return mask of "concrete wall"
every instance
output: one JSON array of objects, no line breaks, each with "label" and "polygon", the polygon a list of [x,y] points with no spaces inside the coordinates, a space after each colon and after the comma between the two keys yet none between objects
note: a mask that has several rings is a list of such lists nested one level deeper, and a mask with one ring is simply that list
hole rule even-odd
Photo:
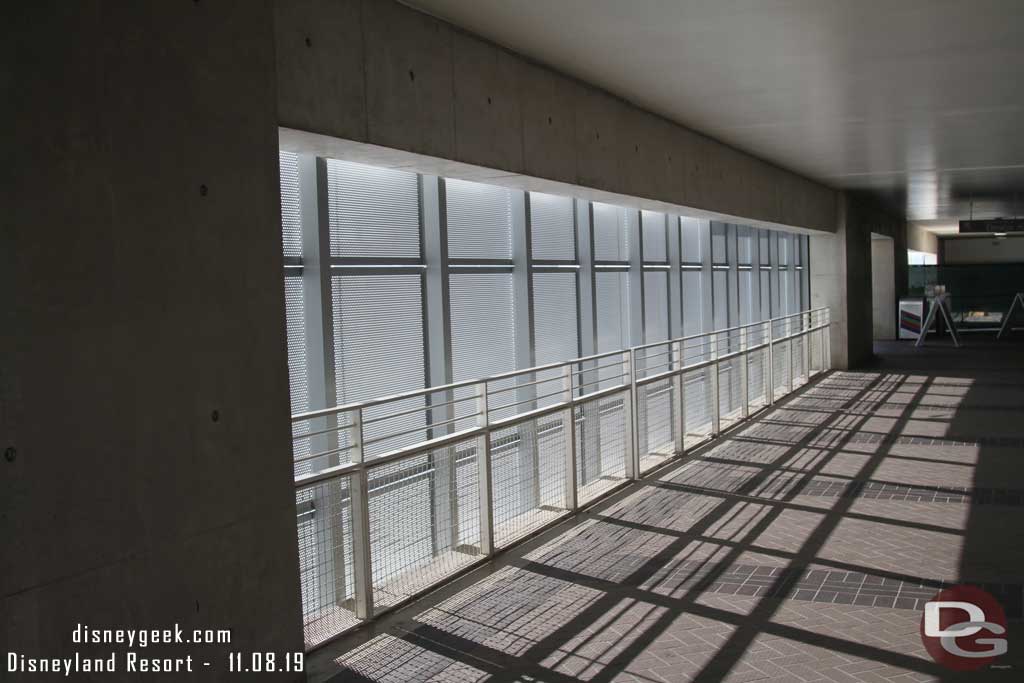
[{"label": "concrete wall", "polygon": [[[838,204],[836,222],[837,229],[835,235],[812,235],[810,239],[811,289],[812,307],[829,306],[832,313],[831,342],[833,366],[837,368],[854,368],[869,362],[872,356],[873,318],[871,250],[871,236],[873,232],[893,239],[894,254],[905,254],[906,244],[905,221],[899,214],[862,195],[844,192]],[[892,293],[896,299],[905,294],[907,285],[907,264],[905,258],[894,258]]]},{"label": "concrete wall", "polygon": [[[41,2],[5,5],[2,44],[9,50],[2,78],[4,122],[3,245],[1,249],[0,428],[6,457],[0,461],[0,639],[5,649],[29,656],[63,657],[77,650],[93,656],[111,648],[83,648],[70,642],[77,622],[108,628],[228,628],[234,633],[230,646],[153,648],[150,655],[202,655],[224,670],[227,650],[283,652],[302,648],[288,409],[278,178],[273,14],[269,5],[240,1],[170,3]],[[194,679],[228,678],[200,671]],[[184,680],[182,676],[154,676],[146,680]]]},{"label": "concrete wall", "polygon": [[895,269],[894,265],[896,256],[893,239],[886,237],[881,238],[871,237],[871,284],[873,340],[891,340],[896,338],[896,322]]},{"label": "concrete wall", "polygon": [[966,237],[942,238],[942,263],[947,264],[1020,263],[1024,263],[1024,235],[1008,235],[1002,238],[988,237]]},{"label": "concrete wall", "polygon": [[278,0],[276,10],[279,121],[283,127],[499,170],[495,176],[523,175],[644,198],[764,224],[835,232],[836,193],[831,189],[784,170],[649,113],[603,91],[564,76],[391,0]]}]

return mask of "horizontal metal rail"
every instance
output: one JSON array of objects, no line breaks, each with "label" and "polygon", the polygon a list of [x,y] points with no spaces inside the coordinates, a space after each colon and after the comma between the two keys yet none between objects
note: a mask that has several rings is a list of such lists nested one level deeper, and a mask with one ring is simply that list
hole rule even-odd
[{"label": "horizontal metal rail", "polygon": [[[715,331],[444,385],[293,415],[293,425],[323,418],[340,424],[294,435],[294,462],[310,470],[295,473],[297,521],[312,546],[300,548],[303,579],[303,602],[311,604],[306,629],[319,629],[315,647],[489,557],[496,550],[595,500],[693,446],[689,438],[715,438],[724,423],[734,424],[794,389],[796,381],[829,369],[828,309],[822,308]],[[403,495],[416,488],[418,504],[431,507],[421,517],[429,520],[429,534],[412,543],[387,543],[380,534],[405,532],[374,516],[389,513],[369,500]],[[423,438],[382,453],[367,453],[367,447],[419,433]],[[390,431],[383,422],[419,413],[425,415],[424,424],[394,423]],[[395,548],[433,548],[415,559],[394,556]],[[409,410],[408,400],[428,396],[440,398]],[[559,382],[559,390],[537,395],[537,385]],[[654,357],[666,357],[653,373],[642,365]],[[501,406],[492,397],[512,391],[514,401]],[[473,412],[458,416],[459,403],[470,403]],[[684,356],[695,341],[704,349],[698,354]],[[411,498],[390,502],[398,507],[414,505]],[[347,451],[349,462],[337,463],[337,455]],[[455,391],[471,389],[470,396],[455,397]],[[607,369],[618,369],[610,378],[599,377]],[[501,466],[500,493],[494,469]],[[494,416],[514,408],[515,415]],[[397,410],[383,415],[389,404]]]}]

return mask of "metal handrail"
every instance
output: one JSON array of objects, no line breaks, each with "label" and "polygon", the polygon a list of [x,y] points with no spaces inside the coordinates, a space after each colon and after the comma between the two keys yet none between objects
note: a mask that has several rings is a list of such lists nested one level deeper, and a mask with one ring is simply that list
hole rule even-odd
[{"label": "metal handrail", "polygon": [[[762,383],[765,405],[773,405],[781,388],[784,395],[794,389],[795,339],[819,335],[819,373],[830,369],[828,331],[830,323],[827,308],[819,308],[766,320],[495,375],[470,381],[462,381],[294,415],[293,423],[324,417],[346,416],[345,424],[293,436],[293,444],[320,434],[324,450],[294,458],[297,464],[348,451],[348,463],[330,463],[323,470],[295,475],[297,491],[347,477],[351,508],[353,595],[352,610],[357,620],[371,619],[386,610],[375,609],[370,538],[369,473],[386,465],[423,456],[435,451],[475,441],[475,452],[467,448],[465,457],[476,459],[479,485],[479,563],[494,553],[494,500],[491,488],[491,453],[493,433],[550,416],[565,414],[565,512],[577,510],[576,408],[622,395],[626,479],[637,479],[642,475],[639,413],[641,389],[667,380],[671,384],[657,393],[678,392],[672,415],[676,457],[686,453],[685,387],[695,371],[711,370],[707,386],[711,425],[709,439],[720,434],[722,419],[746,419],[750,413],[749,357],[763,353]],[[374,433],[366,439],[364,428],[393,418],[451,406],[447,419],[394,433]],[[742,401],[738,418],[733,408],[727,416],[719,415],[719,376],[723,369],[732,372],[737,358]],[[444,392],[450,400],[367,419],[363,412],[369,408]],[[369,456],[366,447],[422,431],[428,438]],[[645,350],[662,345],[666,350],[653,356],[669,356],[655,365],[660,371],[641,377]],[[535,373],[561,370],[561,375],[492,389],[489,384]],[[789,371],[780,388],[775,385],[775,356],[781,349]],[[526,391],[513,404],[491,405],[490,396],[514,390]],[[694,349],[685,342],[699,339],[710,344],[695,362],[683,352]],[[536,396],[534,386],[562,380],[561,390]],[[807,380],[811,375],[810,342],[802,344],[802,364]],[[473,414],[455,415],[455,404],[468,402],[475,406]],[[318,505],[303,504],[301,518],[316,518]],[[496,419],[494,413],[523,406],[529,409]],[[329,436],[345,432],[348,443],[340,446]],[[472,395],[453,399],[452,392],[473,387]],[[597,377],[601,369],[620,368],[611,378]],[[541,400],[561,395],[561,401],[537,408]],[[613,357],[618,360],[588,368],[582,365]],[[582,391],[586,386],[614,383],[587,394]],[[785,321],[782,335],[773,328]],[[437,434],[438,427],[451,429],[450,433]],[[400,604],[401,600],[387,605],[388,610]]]},{"label": "metal handrail", "polygon": [[[756,326],[770,324],[800,316],[804,316],[829,310],[826,306],[753,323],[680,337],[664,341],[652,342],[623,349],[591,355],[519,370],[510,371],[472,380],[467,380],[394,394],[360,402],[355,402],[296,414],[291,417],[293,422],[358,410],[377,405],[473,386],[483,382],[492,382],[511,378],[519,375],[556,369],[569,365],[619,355],[623,355],[652,347],[713,336]],[[585,372],[594,370],[586,368]],[[460,400],[473,400],[469,398]]]}]

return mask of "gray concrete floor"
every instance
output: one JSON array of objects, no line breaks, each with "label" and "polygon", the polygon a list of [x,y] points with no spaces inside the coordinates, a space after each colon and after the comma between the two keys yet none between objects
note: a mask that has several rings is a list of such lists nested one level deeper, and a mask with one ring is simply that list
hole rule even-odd
[{"label": "gray concrete floor", "polygon": [[[1019,680],[1024,671],[1021,586],[1024,581],[1024,374],[1024,344],[970,335],[963,350],[936,343],[919,350],[904,342],[877,344],[875,367],[861,371],[831,373],[677,465],[673,465],[526,544],[501,555],[490,565],[310,657],[311,680],[408,682],[415,681],[852,681]],[[960,581],[983,585],[1001,601],[1010,618],[1009,653],[990,668],[957,678],[931,661],[919,637],[922,604],[943,585]]]}]

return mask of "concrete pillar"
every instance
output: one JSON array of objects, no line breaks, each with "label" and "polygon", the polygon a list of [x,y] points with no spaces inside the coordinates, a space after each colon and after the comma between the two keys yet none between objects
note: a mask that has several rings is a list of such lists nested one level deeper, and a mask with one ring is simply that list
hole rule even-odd
[{"label": "concrete pillar", "polygon": [[811,308],[829,306],[831,313],[830,337],[833,369],[844,369],[857,367],[869,361],[872,356],[872,319],[871,232],[893,237],[895,266],[892,270],[892,297],[901,296],[906,290],[905,223],[902,217],[862,197],[843,192],[837,204],[836,230],[834,234],[813,234],[810,238]]},{"label": "concrete pillar", "polygon": [[[75,645],[71,634],[77,623],[109,628],[231,629],[231,644],[147,648],[145,657],[185,657],[210,661],[216,672],[195,661],[196,681],[226,678],[227,651],[286,653],[303,649],[290,433],[278,165],[273,14],[269,4],[238,1],[194,3],[29,3],[6,8],[0,41],[10,48],[4,123],[7,173],[0,189],[5,214],[0,262],[0,433],[10,456],[0,461],[0,535],[5,545],[0,562],[0,640],[6,650],[32,657],[100,656],[125,647]],[[302,673],[272,678],[301,681]]]}]

